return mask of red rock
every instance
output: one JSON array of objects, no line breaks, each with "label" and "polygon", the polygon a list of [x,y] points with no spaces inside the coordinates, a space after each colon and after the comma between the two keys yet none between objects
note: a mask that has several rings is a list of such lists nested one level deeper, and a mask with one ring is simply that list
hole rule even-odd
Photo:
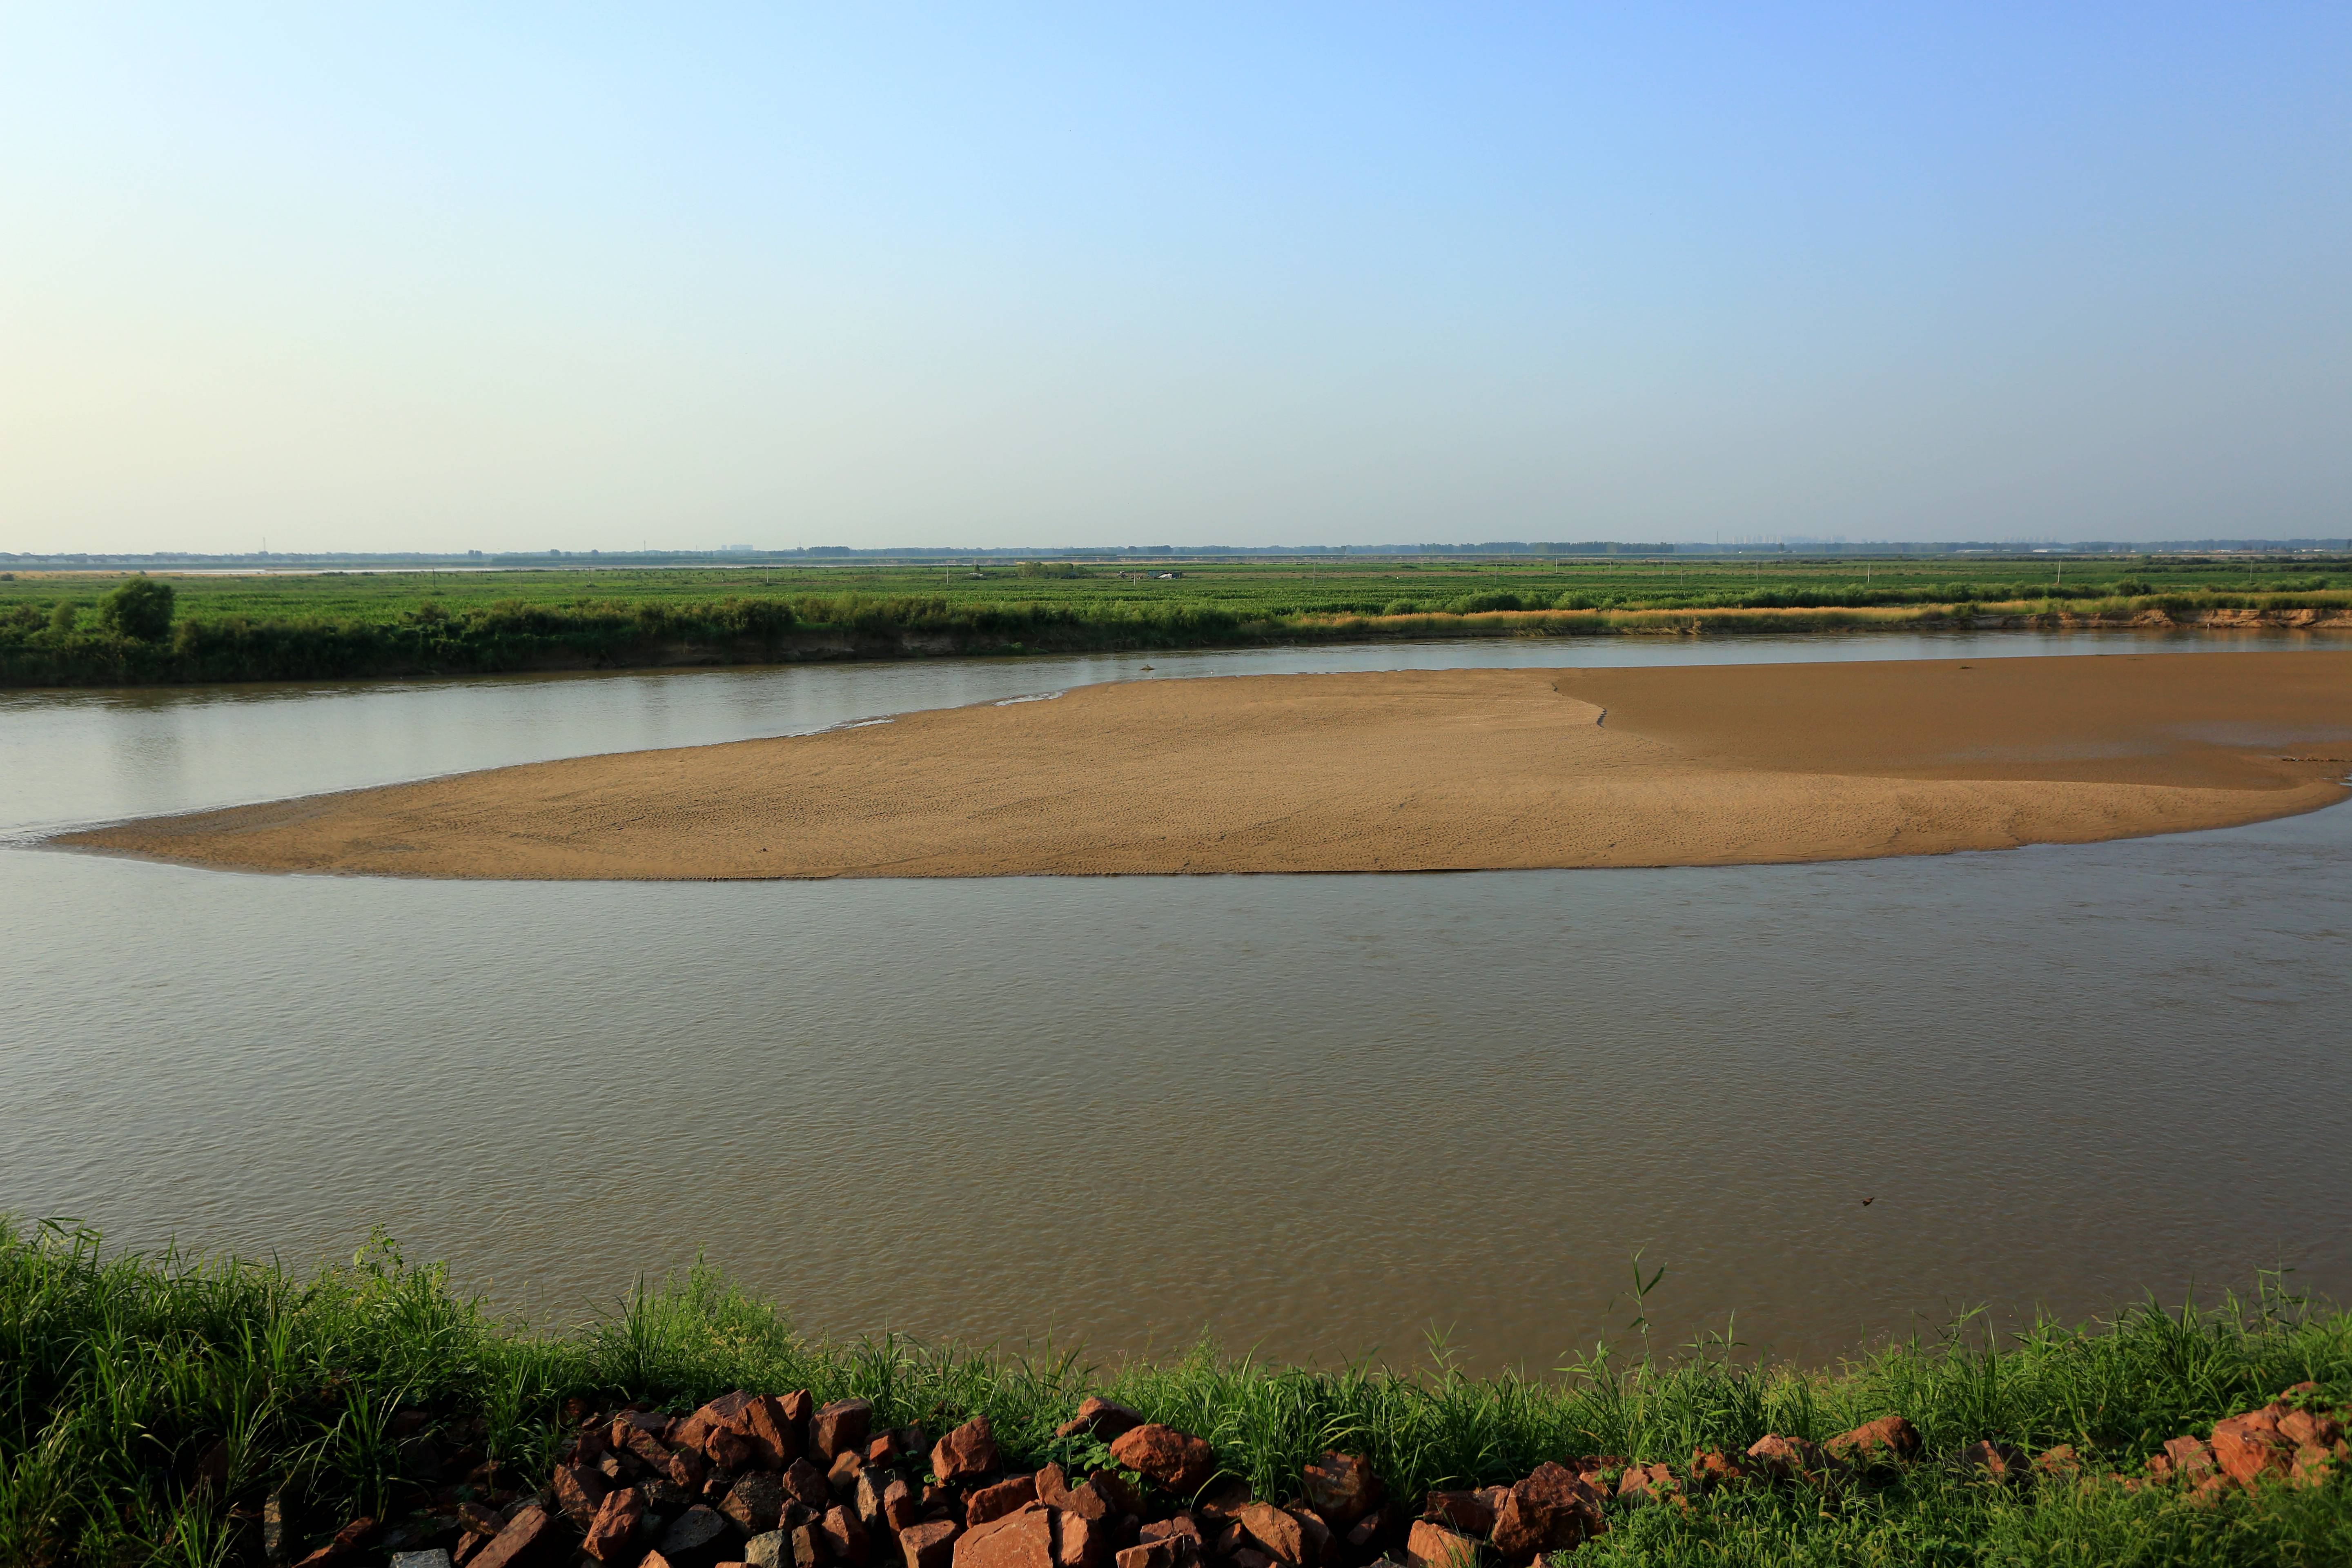
[{"label": "red rock", "polygon": [[457,1504],[456,1510],[459,1526],[464,1532],[487,1539],[493,1538],[503,1530],[506,1521],[495,1511],[477,1502],[467,1500]]},{"label": "red rock", "polygon": [[800,1458],[801,1444],[798,1427],[786,1417],[782,1404],[771,1395],[754,1400],[742,1414],[743,1433],[752,1449],[753,1461],[764,1468],[779,1471]]},{"label": "red rock", "polygon": [[1394,1511],[1389,1505],[1383,1504],[1363,1516],[1347,1532],[1347,1542],[1360,1556],[1370,1552],[1382,1534],[1388,1531]]},{"label": "red rock", "polygon": [[1408,1536],[1404,1559],[1407,1568],[1475,1568],[1477,1561],[1477,1543],[1429,1519],[1413,1522]]},{"label": "red rock", "polygon": [[1316,1560],[1311,1554],[1304,1531],[1297,1520],[1286,1511],[1264,1502],[1253,1502],[1237,1510],[1236,1519],[1245,1535],[1274,1561],[1298,1568],[1312,1568]]},{"label": "red rock", "polygon": [[1186,1497],[1198,1492],[1212,1479],[1217,1467],[1214,1451],[1207,1442],[1161,1424],[1147,1423],[1126,1431],[1109,1445],[1115,1459],[1171,1492]]},{"label": "red rock", "polygon": [[954,1542],[951,1568],[1056,1568],[1055,1545],[1053,1528],[1054,1510],[1034,1501],[1013,1512],[981,1527],[969,1529]]},{"label": "red rock", "polygon": [[1333,1532],[1327,1521],[1313,1510],[1302,1507],[1294,1507],[1286,1510],[1297,1522],[1305,1537],[1309,1562],[1315,1563],[1330,1563],[1336,1562]]},{"label": "red rock", "polygon": [[1955,1459],[1959,1468],[1982,1478],[2002,1482],[2021,1479],[2028,1471],[2022,1453],[2011,1446],[1994,1440],[1980,1440],[1963,1447]]},{"label": "red rock", "polygon": [[673,1456],[668,1448],[655,1436],[642,1427],[617,1422],[614,1430],[616,1450],[627,1455],[654,1473],[667,1474]]},{"label": "red rock", "polygon": [[855,1450],[845,1449],[833,1458],[826,1479],[829,1489],[836,1495],[847,1496],[854,1491],[858,1477],[864,1469],[861,1454]]},{"label": "red rock", "polygon": [[1485,1537],[1493,1531],[1496,1515],[1496,1502],[1484,1491],[1433,1491],[1426,1496],[1423,1517],[1472,1536]]},{"label": "red rock", "polygon": [[2032,1462],[2035,1469],[2046,1475],[2058,1476],[2075,1474],[2081,1468],[2079,1457],[2072,1445],[2061,1444],[2036,1455]]},{"label": "red rock", "polygon": [[1181,1559],[1180,1548],[1175,1540],[1162,1538],[1140,1542],[1135,1546],[1121,1550],[1115,1556],[1116,1568],[1178,1568]]},{"label": "red rock", "polygon": [[377,1530],[377,1521],[373,1518],[362,1516],[345,1524],[331,1541],[300,1560],[296,1568],[313,1568],[350,1557],[358,1552],[363,1542]]},{"label": "red rock", "polygon": [[1820,1448],[1809,1440],[1768,1434],[1746,1450],[1751,1468],[1772,1480],[1787,1480],[1815,1474],[1826,1468],[1826,1458]]},{"label": "red rock", "polygon": [[1039,1500],[1034,1478],[1023,1475],[973,1491],[967,1500],[965,1522],[968,1528],[976,1527],[1006,1516]]},{"label": "red rock", "polygon": [[553,1499],[562,1514],[577,1527],[584,1531],[593,1522],[611,1488],[604,1476],[588,1465],[574,1463],[559,1467],[554,1473],[551,1489]]},{"label": "red rock", "polygon": [[2168,1440],[2161,1451],[2147,1461],[2151,1479],[2160,1482],[2197,1483],[2218,1472],[2210,1448],[2202,1440],[2190,1436],[2183,1436]]},{"label": "red rock", "polygon": [[1618,1498],[1632,1507],[1655,1500],[1662,1500],[1680,1495],[1680,1489],[1670,1468],[1661,1462],[1645,1465],[1627,1467],[1622,1474],[1617,1490]]},{"label": "red rock", "polygon": [[1910,1462],[1916,1459],[1922,1446],[1918,1434],[1907,1419],[1898,1415],[1878,1418],[1830,1439],[1826,1447],[1831,1457],[1865,1465]]},{"label": "red rock", "polygon": [[1056,1429],[1055,1436],[1064,1437],[1089,1434],[1108,1444],[1130,1430],[1147,1424],[1142,1414],[1130,1408],[1099,1397],[1089,1397],[1082,1403],[1076,1416]]},{"label": "red rock", "polygon": [[680,1447],[671,1454],[666,1472],[667,1479],[688,1495],[699,1492],[707,1477],[706,1463],[699,1452],[691,1448]]},{"label": "red rock", "polygon": [[868,1436],[873,1407],[870,1401],[859,1397],[832,1402],[817,1410],[810,1424],[810,1446],[821,1459],[830,1464],[836,1456],[845,1451],[861,1451]]},{"label": "red rock", "polygon": [[861,1521],[845,1508],[835,1506],[824,1514],[821,1526],[829,1555],[835,1562],[861,1565],[866,1562],[870,1549],[869,1536]]},{"label": "red rock", "polygon": [[1191,1515],[1180,1512],[1169,1520],[1144,1524],[1139,1527],[1139,1539],[1143,1543],[1165,1541],[1172,1543],[1180,1554],[1197,1554],[1202,1548],[1202,1535],[1197,1524]]},{"label": "red rock", "polygon": [[2219,1468],[2239,1484],[2252,1489],[2264,1474],[2287,1475],[2293,1468],[2294,1446],[2281,1434],[2276,1415],[2267,1411],[2257,1411],[2226,1419],[2216,1424],[2210,1445]]},{"label": "red rock", "polygon": [[829,1543],[821,1525],[814,1521],[794,1525],[787,1532],[787,1542],[794,1568],[821,1568],[829,1561]]},{"label": "red rock", "polygon": [[2298,1447],[2312,1447],[2329,1448],[2345,1436],[2345,1430],[2340,1420],[2330,1412],[2298,1409],[2289,1411],[2278,1418],[2277,1429],[2281,1436]]},{"label": "red rock", "polygon": [[1146,1510],[1145,1502],[1139,1489],[1115,1470],[1097,1469],[1087,1479],[1087,1484],[1106,1500],[1113,1514],[1141,1515]]},{"label": "red rock", "polygon": [[1102,1568],[1109,1555],[1108,1525],[1102,1521],[1066,1511],[1055,1510],[1052,1522],[1056,1563],[1062,1568]]},{"label": "red rock", "polygon": [[585,1535],[583,1551],[600,1563],[614,1563],[633,1555],[635,1539],[646,1510],[643,1497],[635,1488],[622,1488],[607,1493]]},{"label": "red rock", "polygon": [[1383,1486],[1368,1458],[1328,1450],[1306,1466],[1302,1477],[1307,1503],[1335,1529],[1347,1530],[1380,1503]]},{"label": "red rock", "polygon": [[469,1561],[468,1568],[503,1568],[526,1559],[543,1540],[549,1538],[553,1527],[551,1517],[536,1506],[524,1506],[508,1522],[503,1530]]},{"label": "red rock", "polygon": [[1693,1486],[1703,1489],[1710,1487],[1736,1485],[1748,1479],[1748,1468],[1740,1458],[1720,1448],[1695,1449],[1688,1468]]},{"label": "red rock", "polygon": [[861,1469],[848,1500],[848,1506],[869,1532],[886,1528],[884,1500],[888,1489],[898,1479],[889,1471],[870,1466]]},{"label": "red rock", "polygon": [[896,1532],[903,1532],[923,1520],[923,1509],[913,1489],[902,1479],[893,1478],[886,1487],[881,1500],[881,1510],[887,1528]]},{"label": "red rock", "polygon": [[951,1519],[917,1522],[899,1531],[898,1540],[906,1568],[950,1568],[953,1558],[953,1543],[961,1531]]},{"label": "red rock", "polygon": [[1578,1473],[1548,1461],[1524,1480],[1512,1487],[1497,1514],[1491,1537],[1496,1550],[1507,1559],[1522,1560],[1538,1554],[1571,1549],[1604,1529],[1601,1495]]},{"label": "red rock", "polygon": [[[671,1419],[665,1414],[638,1407],[630,1407],[616,1414],[608,1433],[609,1441],[615,1449],[627,1447],[626,1435],[633,1431],[642,1432],[660,1443],[671,1426]],[[663,1442],[665,1449],[669,1446]]]},{"label": "red rock", "polygon": [[796,1459],[784,1470],[782,1480],[784,1490],[792,1497],[809,1508],[821,1510],[828,1502],[829,1491],[826,1477],[805,1459]]},{"label": "red rock", "polygon": [[[668,1436],[669,1447],[705,1449],[709,1434],[730,1426],[754,1401],[754,1396],[745,1390],[738,1389],[707,1404],[677,1424]],[[716,1462],[718,1455],[709,1456]]]},{"label": "red rock", "polygon": [[2339,1462],[2346,1458],[2346,1443],[2340,1439],[2329,1448],[2309,1443],[2297,1449],[2289,1472],[2289,1479],[2298,1486],[2314,1487],[2325,1485],[2333,1474]]},{"label": "red rock", "polygon": [[1069,1486],[1059,1464],[1048,1464],[1036,1472],[1034,1479],[1038,1500],[1062,1511],[1097,1521],[1108,1520],[1112,1512],[1108,1500],[1088,1481],[1074,1488]]},{"label": "red rock", "polygon": [[765,1471],[751,1471],[735,1479],[719,1510],[734,1523],[747,1537],[763,1534],[779,1528],[785,1500],[781,1479]]},{"label": "red rock", "polygon": [[732,1428],[721,1426],[709,1431],[702,1438],[701,1450],[717,1468],[726,1471],[740,1471],[752,1462],[753,1449],[748,1438]]},{"label": "red rock", "polygon": [[931,1449],[929,1459],[932,1473],[943,1482],[967,1481],[999,1469],[1001,1458],[989,1420],[983,1415],[961,1425],[944,1435]]},{"label": "red rock", "polygon": [[812,1394],[806,1390],[800,1390],[780,1396],[779,1405],[787,1421],[804,1430],[814,1414],[815,1406]]},{"label": "red rock", "polygon": [[716,1562],[728,1537],[728,1521],[713,1509],[697,1503],[668,1522],[663,1531],[656,1549],[674,1564],[709,1563]]},{"label": "red rock", "polygon": [[896,1436],[888,1432],[869,1439],[865,1446],[863,1457],[868,1466],[881,1467],[888,1465],[899,1452]]}]

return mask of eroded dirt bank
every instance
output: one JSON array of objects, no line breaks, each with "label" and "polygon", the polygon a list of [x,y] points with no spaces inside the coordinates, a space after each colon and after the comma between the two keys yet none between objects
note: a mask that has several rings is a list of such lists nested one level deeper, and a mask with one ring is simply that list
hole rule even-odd
[{"label": "eroded dirt bank", "polygon": [[376,789],[131,823],[64,837],[61,843],[233,868],[485,879],[698,879],[1394,870],[1685,865],[1848,858],[2113,838],[2245,823],[2342,800],[2352,763],[2352,651],[1576,670],[1460,671],[1202,679],[1082,687],[1055,700],[933,711],[819,735],[567,760]]}]

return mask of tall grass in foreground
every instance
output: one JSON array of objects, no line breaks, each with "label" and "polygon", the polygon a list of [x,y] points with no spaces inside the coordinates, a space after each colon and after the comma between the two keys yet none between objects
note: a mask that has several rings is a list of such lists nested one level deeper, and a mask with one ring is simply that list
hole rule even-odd
[{"label": "tall grass in foreground", "polygon": [[[681,1409],[736,1386],[873,1398],[879,1424],[942,1426],[985,1413],[1012,1451],[1050,1458],[1054,1428],[1087,1392],[1103,1392],[1213,1441],[1225,1467],[1269,1497],[1291,1496],[1301,1462],[1327,1446],[1369,1453],[1396,1492],[1515,1479],[1546,1458],[1596,1452],[1681,1462],[1696,1445],[1744,1446],[1769,1430],[1822,1439],[1878,1415],[1907,1415],[1933,1452],[1994,1436],[2033,1451],[2064,1441],[2107,1467],[2135,1466],[2161,1444],[2308,1378],[2352,1399],[2352,1315],[2283,1294],[2273,1278],[2210,1309],[2146,1304],[2084,1327],[2045,1322],[1998,1338],[1965,1321],[1939,1339],[1898,1342],[1834,1370],[1742,1364],[1721,1342],[1622,1363],[1599,1352],[1542,1375],[1466,1376],[1451,1366],[1293,1368],[1202,1349],[1174,1362],[1097,1370],[1073,1352],[1027,1355],[929,1345],[894,1335],[833,1343],[799,1336],[778,1311],[706,1268],[639,1288],[613,1312],[567,1333],[535,1333],[499,1321],[454,1290],[442,1267],[410,1267],[381,1236],[347,1265],[300,1278],[273,1261],[106,1252],[89,1229],[0,1223],[0,1563],[229,1563],[252,1555],[251,1532],[231,1515],[277,1492],[315,1521],[401,1512],[417,1494],[392,1416],[419,1411],[447,1427],[478,1417],[482,1448],[528,1475],[542,1475],[558,1442],[563,1400],[644,1397]],[[2352,1563],[2352,1485],[2226,1500],[2216,1509],[2105,1484],[2001,1491],[1927,1465],[1898,1482],[1829,1503],[1811,1493],[1731,1494],[1622,1516],[1577,1559],[1600,1563]]]}]

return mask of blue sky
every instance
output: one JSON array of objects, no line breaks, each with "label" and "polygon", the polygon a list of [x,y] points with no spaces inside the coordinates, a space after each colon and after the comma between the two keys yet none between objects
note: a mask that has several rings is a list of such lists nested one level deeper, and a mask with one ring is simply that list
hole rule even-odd
[{"label": "blue sky", "polygon": [[539,7],[7,6],[0,26],[0,550],[299,549],[1269,542],[1769,537],[2059,539],[2345,534],[2352,520],[2352,7],[2335,5]]}]

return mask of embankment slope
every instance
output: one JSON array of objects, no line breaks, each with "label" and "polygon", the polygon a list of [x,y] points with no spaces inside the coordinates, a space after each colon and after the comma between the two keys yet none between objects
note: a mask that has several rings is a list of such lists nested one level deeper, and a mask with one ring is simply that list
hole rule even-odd
[{"label": "embankment slope", "polygon": [[931,711],[825,734],[564,760],[355,792],[131,823],[64,836],[67,845],[224,868],[467,879],[721,879],[1417,870],[1721,864],[1836,859],[2097,840],[2231,825],[2307,811],[2342,799],[2352,763],[2352,652],[2318,651],[1649,668],[1497,670],[1199,679],[1082,687],[1055,700]]}]

